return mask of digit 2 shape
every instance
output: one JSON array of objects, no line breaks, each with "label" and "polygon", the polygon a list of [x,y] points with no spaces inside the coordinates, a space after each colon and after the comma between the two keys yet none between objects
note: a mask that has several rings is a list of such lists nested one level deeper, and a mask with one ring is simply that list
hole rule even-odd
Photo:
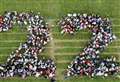
[{"label": "digit 2 shape", "polygon": [[74,14],[69,14],[65,17],[61,19],[59,23],[62,35],[63,33],[74,34],[76,31],[84,29],[89,29],[92,33],[92,37],[89,43],[88,44],[79,55],[75,58],[73,62],[70,63],[72,64],[68,66],[67,73],[65,75],[66,77],[70,76],[79,75],[81,76],[86,75],[91,77],[98,76],[106,76],[116,74],[119,70],[119,63],[115,61],[115,58],[113,57],[105,59],[103,59],[100,57],[100,53],[104,51],[104,50],[112,41],[116,39],[116,37],[112,32],[112,28],[111,21],[107,18],[103,18],[98,15],[90,14],[80,14],[72,13]]},{"label": "digit 2 shape", "polygon": [[21,28],[26,25],[27,26],[27,30],[29,33],[27,37],[27,41],[19,46],[19,48],[15,50],[15,51],[11,53],[9,58],[8,58],[6,63],[0,65],[0,77],[5,77],[22,76],[20,77],[25,78],[27,76],[31,76],[33,75],[37,77],[42,76],[52,79],[55,75],[55,71],[56,67],[54,61],[50,59],[38,59],[38,56],[42,51],[44,47],[50,40],[50,36],[47,24],[46,23],[43,19],[43,17],[38,14],[31,12],[27,13],[23,12],[19,13],[15,11],[11,12],[5,12],[4,15],[0,16],[0,31],[7,31],[12,28],[14,27],[12,26],[18,24]]}]

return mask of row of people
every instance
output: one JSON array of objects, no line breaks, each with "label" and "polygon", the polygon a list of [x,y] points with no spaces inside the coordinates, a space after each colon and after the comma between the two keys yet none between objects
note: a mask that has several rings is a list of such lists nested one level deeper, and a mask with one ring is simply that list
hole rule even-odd
[{"label": "row of people", "polygon": [[74,13],[72,14],[68,14],[67,16],[60,20],[59,24],[62,31],[61,30],[62,35],[64,33],[74,34],[76,31],[84,29],[89,29],[92,33],[92,37],[89,43],[83,50],[75,59],[71,64],[72,65],[68,66],[67,72],[67,76],[80,75],[87,75],[92,77],[95,76],[106,76],[117,73],[120,67],[118,62],[112,60],[112,58],[108,59],[101,59],[100,54],[112,41],[116,39],[116,37],[112,32],[111,25],[111,21],[107,18],[103,18],[98,15],[90,14],[78,14]]},{"label": "row of people", "polygon": [[38,56],[44,48],[44,47],[50,40],[50,35],[49,30],[47,25],[43,19],[43,17],[38,14],[31,12],[28,13],[24,12],[19,13],[15,11],[11,12],[5,12],[3,16],[0,16],[0,30],[3,31],[7,31],[12,28],[14,27],[12,26],[17,24],[21,26],[21,27],[26,26],[29,33],[27,36],[27,41],[25,43],[21,43],[18,49],[17,49],[9,55],[11,56],[9,58],[8,56],[7,62],[5,64],[1,64],[0,67],[0,77],[12,77],[17,75],[22,77],[25,78],[27,76],[31,76],[33,75],[37,77],[42,76],[47,77],[45,78],[50,78],[52,81],[55,77],[55,73],[56,67],[54,61],[50,59],[45,59],[43,58],[39,59]]}]

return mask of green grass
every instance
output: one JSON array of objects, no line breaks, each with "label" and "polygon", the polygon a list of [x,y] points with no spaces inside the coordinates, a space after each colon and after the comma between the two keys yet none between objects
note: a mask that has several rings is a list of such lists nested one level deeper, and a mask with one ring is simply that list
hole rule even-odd
[{"label": "green grass", "polygon": [[[43,17],[44,17],[46,21],[53,23],[51,24],[56,24],[56,22],[63,16],[64,16],[68,13],[76,12],[81,13],[93,13],[98,14],[104,17],[109,17],[112,21],[113,27],[113,31],[115,35],[116,35],[118,39],[110,44],[105,50],[105,51],[101,53],[102,58],[103,57],[115,55],[118,59],[119,62],[120,60],[120,10],[120,4],[119,6],[120,0],[0,0],[0,14],[7,10],[11,11],[14,10],[21,12],[22,11],[29,11],[40,12]],[[86,30],[82,30],[78,32],[73,36],[67,35],[62,35],[60,34],[60,30],[57,25],[54,26],[56,27],[52,27],[53,40],[54,44],[54,50],[52,45],[48,44],[45,49],[41,55],[47,57],[52,57],[56,58],[54,59],[56,63],[57,67],[57,82],[103,82],[119,82],[120,80],[116,78],[111,76],[106,78],[97,77],[93,79],[86,77],[81,78],[79,77],[72,77],[64,81],[63,74],[64,71],[70,63],[75,57],[77,54],[81,52],[83,48],[84,48],[91,37],[91,33],[90,33]],[[4,32],[0,33],[0,62],[5,62],[10,53],[13,51],[19,46],[20,42],[25,42],[26,40],[26,36],[27,34],[26,29],[21,30],[19,27],[20,26],[14,26],[16,27],[12,29],[7,32]],[[0,78],[0,82],[20,82],[21,80],[24,82],[47,82],[49,81],[45,79],[41,77],[42,78],[29,77],[23,80],[23,79],[16,77],[13,78],[1,79]],[[50,51],[52,50],[53,52]]]}]

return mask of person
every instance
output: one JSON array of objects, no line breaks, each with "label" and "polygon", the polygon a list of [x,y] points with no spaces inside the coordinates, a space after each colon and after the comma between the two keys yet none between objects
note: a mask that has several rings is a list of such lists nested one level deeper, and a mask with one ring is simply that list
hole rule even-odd
[{"label": "person", "polygon": [[51,82],[56,82],[56,81],[55,77],[52,77],[51,80]]}]

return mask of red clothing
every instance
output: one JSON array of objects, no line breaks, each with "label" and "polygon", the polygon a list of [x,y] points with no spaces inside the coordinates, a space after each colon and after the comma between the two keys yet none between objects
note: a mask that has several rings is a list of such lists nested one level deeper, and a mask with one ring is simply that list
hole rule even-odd
[{"label": "red clothing", "polygon": [[0,21],[1,25],[3,22],[3,18],[4,17],[0,16]]}]

